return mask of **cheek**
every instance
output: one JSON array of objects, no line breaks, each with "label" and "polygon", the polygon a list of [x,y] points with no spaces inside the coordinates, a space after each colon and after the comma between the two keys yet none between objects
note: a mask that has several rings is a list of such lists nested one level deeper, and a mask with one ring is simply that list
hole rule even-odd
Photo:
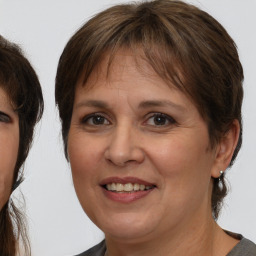
[{"label": "cheek", "polygon": [[84,135],[79,133],[73,133],[71,129],[68,140],[68,153],[71,166],[74,183],[79,183],[83,184],[89,181],[88,179],[93,179],[95,175],[93,175],[96,171],[98,166],[102,160],[103,157],[101,148],[99,147],[95,140],[89,136]]},{"label": "cheek", "polygon": [[172,195],[176,198],[182,200],[191,200],[193,196],[208,194],[209,186],[211,178],[211,170],[213,163],[212,155],[207,149],[208,142],[207,138],[201,140],[187,138],[176,136],[176,138],[163,141],[158,143],[154,143],[155,147],[148,148],[148,155],[151,155],[150,159],[158,173],[160,174],[162,182],[161,183],[167,196]]},{"label": "cheek", "polygon": [[207,134],[199,136],[199,135],[192,134],[178,135],[171,135],[168,139],[168,137],[161,139],[153,141],[150,146],[147,147],[147,153],[153,163],[159,168],[157,168],[163,175],[172,176],[180,175],[184,174],[189,176],[192,175],[200,174],[200,172],[204,172],[211,167],[212,161],[212,153],[207,151],[208,145],[208,138]]},{"label": "cheek", "polygon": [[97,200],[95,197],[95,191],[99,191],[99,184],[98,186],[99,178],[100,174],[103,168],[101,168],[102,162],[104,158],[102,148],[97,141],[90,137],[83,134],[76,133],[72,133],[72,129],[69,134],[68,145],[68,152],[72,173],[73,182],[76,193],[82,207],[88,216],[93,219],[95,209],[99,206],[96,204]]},{"label": "cheek", "polygon": [[17,159],[19,141],[19,137],[15,135],[11,136],[4,134],[0,134],[0,210],[7,201],[10,195],[13,180],[14,170]]}]

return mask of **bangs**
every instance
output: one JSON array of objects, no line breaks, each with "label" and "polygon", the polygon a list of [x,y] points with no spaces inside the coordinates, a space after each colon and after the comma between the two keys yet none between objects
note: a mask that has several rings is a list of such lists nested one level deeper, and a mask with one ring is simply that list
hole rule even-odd
[{"label": "bangs", "polygon": [[[179,34],[175,26],[172,26],[173,35],[169,33],[170,25],[166,19],[164,22],[168,27],[164,26],[163,21],[158,16],[150,14],[148,16],[144,15],[139,19],[134,18],[117,24],[117,26],[108,27],[106,30],[86,31],[82,28],[75,36],[74,41],[80,40],[78,41],[84,40],[84,48],[87,52],[83,52],[83,56],[79,56],[80,66],[78,63],[78,68],[73,68],[80,73],[75,77],[83,80],[83,84],[85,84],[91,73],[99,65],[103,58],[108,57],[107,72],[108,75],[112,63],[117,53],[121,51],[129,51],[133,55],[138,68],[140,69],[140,59],[144,60],[151,66],[158,76],[164,80],[169,85],[173,87],[174,86],[185,93],[191,96],[189,90],[187,90],[185,84],[188,85],[184,78],[191,77],[189,68],[184,68],[186,61],[182,59],[186,55],[182,52],[186,43]],[[93,33],[93,36],[85,38],[84,33]],[[93,20],[88,22],[86,30],[90,28],[90,23],[93,23]],[[97,45],[95,45],[95,38],[97,38]],[[80,33],[83,39],[79,40]]]}]

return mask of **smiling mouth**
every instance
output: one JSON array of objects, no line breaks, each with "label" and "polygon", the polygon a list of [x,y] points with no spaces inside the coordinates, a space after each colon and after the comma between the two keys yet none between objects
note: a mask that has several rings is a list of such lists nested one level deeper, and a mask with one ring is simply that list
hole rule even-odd
[{"label": "smiling mouth", "polygon": [[121,183],[109,183],[109,184],[102,185],[106,190],[119,193],[127,193],[143,191],[151,190],[152,189],[156,187],[153,185],[147,185],[135,183],[134,184],[130,183],[123,184]]}]

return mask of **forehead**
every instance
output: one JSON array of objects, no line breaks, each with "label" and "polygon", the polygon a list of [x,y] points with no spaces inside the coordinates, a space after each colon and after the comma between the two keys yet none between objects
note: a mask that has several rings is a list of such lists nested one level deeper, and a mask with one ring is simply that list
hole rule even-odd
[{"label": "forehead", "polygon": [[[101,100],[108,101],[111,97],[111,105],[114,105],[120,99],[124,105],[126,101],[133,102],[132,105],[144,106],[167,106],[182,110],[186,109],[186,105],[189,105],[194,108],[193,104],[188,97],[171,83],[167,84],[165,80],[160,77],[143,57],[135,56],[129,52],[125,51],[126,52],[119,52],[115,55],[114,59],[109,62],[109,56],[105,56],[91,74],[91,75],[84,85],[81,79],[77,86],[75,96],[75,108],[79,106],[91,106],[97,101]],[[101,101],[101,107],[103,105]]]},{"label": "forehead", "polygon": [[85,90],[89,90],[95,86],[104,83],[108,85],[119,82],[125,80],[130,80],[132,75],[136,76],[136,79],[146,80],[160,80],[170,87],[175,89],[176,87],[169,78],[169,81],[164,75],[160,76],[154,69],[149,62],[145,56],[142,51],[139,50],[135,53],[130,50],[122,49],[116,52],[115,54],[111,55],[108,53],[103,54],[99,62],[94,68],[87,79],[83,74],[78,81],[77,86],[82,86]]}]

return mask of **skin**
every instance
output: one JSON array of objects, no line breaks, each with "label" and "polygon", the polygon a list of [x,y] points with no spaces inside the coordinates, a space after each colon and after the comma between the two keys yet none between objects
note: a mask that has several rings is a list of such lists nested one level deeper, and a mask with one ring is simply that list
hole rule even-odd
[{"label": "skin", "polygon": [[5,92],[1,87],[0,90],[0,211],[8,200],[11,192],[14,170],[17,159],[19,142],[19,119],[17,114],[14,110],[13,106],[10,101]]},{"label": "skin", "polygon": [[[121,51],[116,55],[107,76],[107,60],[106,56],[91,75],[85,86],[79,80],[76,90],[72,117],[68,140],[68,151],[76,193],[85,212],[98,227],[105,233],[108,255],[226,255],[237,242],[222,231],[212,219],[211,206],[212,177],[219,177],[219,170],[226,170],[237,141],[239,126],[235,120],[230,131],[213,150],[210,146],[207,125],[190,99],[181,92],[167,84],[158,76],[146,62],[141,59],[134,60],[134,56],[126,51]],[[110,177],[135,177],[148,182],[156,186],[149,194],[142,198],[128,203],[117,202],[107,198],[101,185],[103,180]],[[97,123],[98,117],[102,121]]]}]

